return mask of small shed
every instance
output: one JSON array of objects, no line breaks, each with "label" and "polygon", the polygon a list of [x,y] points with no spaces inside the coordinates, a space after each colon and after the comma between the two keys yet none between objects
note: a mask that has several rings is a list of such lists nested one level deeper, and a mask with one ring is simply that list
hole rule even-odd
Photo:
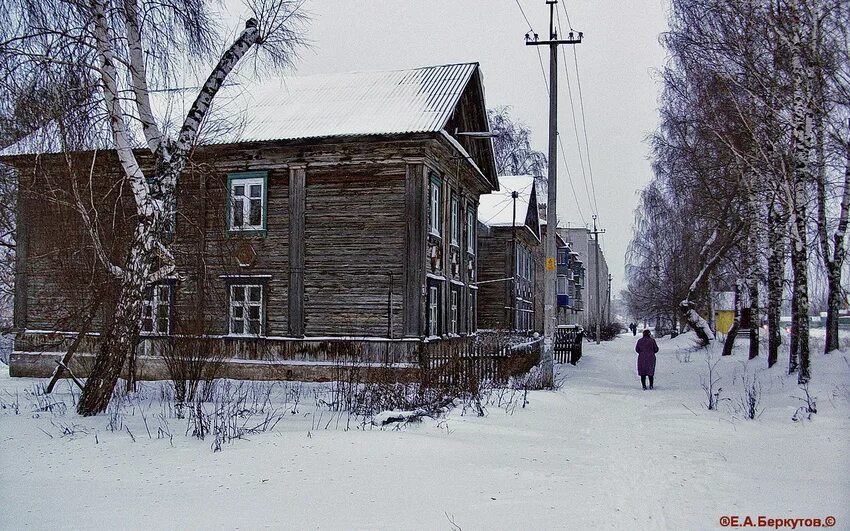
[{"label": "small shed", "polygon": [[735,313],[735,294],[732,290],[725,292],[713,292],[714,317],[715,329],[717,333],[727,334],[734,321]]},{"label": "small shed", "polygon": [[[727,334],[734,323],[736,311],[736,291],[713,292],[714,321],[716,333]],[[739,301],[740,321],[740,325],[739,332],[747,330],[751,327],[751,311],[748,301],[744,297]]]}]

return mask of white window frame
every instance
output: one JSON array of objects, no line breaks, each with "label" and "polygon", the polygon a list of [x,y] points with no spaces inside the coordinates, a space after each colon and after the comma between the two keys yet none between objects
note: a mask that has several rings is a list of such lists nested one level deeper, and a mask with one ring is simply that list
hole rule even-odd
[{"label": "white window frame", "polygon": [[477,290],[471,289],[467,289],[467,313],[466,317],[467,323],[467,334],[473,334],[477,332],[477,324],[475,321],[477,306],[476,296]]},{"label": "white window frame", "polygon": [[568,288],[569,286],[568,282],[568,278],[565,276],[557,276],[556,281],[557,286],[556,291],[557,295],[569,295]]},{"label": "white window frame", "polygon": [[[265,331],[264,292],[264,285],[260,283],[241,282],[228,285],[228,327],[229,335],[234,336],[239,336],[256,337],[263,336]],[[250,289],[259,289],[259,301],[254,301],[250,300]],[[257,321],[258,327],[257,333],[250,333],[250,325],[251,321]],[[240,301],[235,298],[235,290],[239,288],[243,288],[243,295]],[[258,308],[258,319],[251,319],[250,314],[251,308]],[[237,320],[242,323],[242,331],[234,331],[234,323]],[[241,317],[236,316],[237,313],[241,313]]]},{"label": "white window frame", "polygon": [[450,291],[450,319],[449,332],[452,334],[458,334],[459,314],[459,309],[458,305],[459,295],[459,290],[453,287]]},{"label": "white window frame", "polygon": [[460,201],[457,194],[452,193],[451,198],[451,241],[451,245],[459,246],[461,229],[460,228],[460,221],[459,217],[460,213]]},{"label": "white window frame", "polygon": [[476,221],[477,213],[475,207],[469,207],[467,210],[467,252],[473,255],[475,254],[476,234]]},{"label": "white window frame", "polygon": [[[265,231],[266,223],[267,200],[266,177],[230,177],[228,196],[229,203],[228,207],[229,211],[229,225],[228,229],[233,232],[256,231]],[[260,219],[258,224],[250,224],[251,203],[252,199],[259,199],[260,203]],[[239,197],[243,198],[241,211],[243,224],[238,226],[236,224],[237,200],[236,188],[240,186],[244,188],[243,194]],[[260,193],[259,198],[253,198],[250,194],[250,187],[260,185]]]},{"label": "white window frame", "polygon": [[[172,295],[173,285],[166,283],[149,286],[150,294],[145,296],[142,302],[143,306],[142,323],[140,331],[140,335],[168,335],[171,329]],[[164,331],[160,325],[159,310],[164,307],[166,311]],[[150,327],[146,326],[145,321],[150,321]]]},{"label": "white window frame", "polygon": [[429,296],[428,303],[429,309],[428,332],[428,336],[437,336],[439,331],[438,323],[439,315],[439,287],[435,285],[429,285]]},{"label": "white window frame", "polygon": [[442,185],[435,176],[430,179],[430,185],[429,194],[430,198],[429,221],[429,233],[440,238],[441,234],[442,196]]}]

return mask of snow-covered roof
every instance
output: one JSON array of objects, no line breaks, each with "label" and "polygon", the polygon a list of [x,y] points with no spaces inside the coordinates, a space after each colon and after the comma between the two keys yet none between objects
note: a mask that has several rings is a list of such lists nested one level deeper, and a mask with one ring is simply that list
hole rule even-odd
[{"label": "snow-covered roof", "polygon": [[423,67],[417,69],[373,72],[359,72],[274,79],[253,85],[239,94],[238,105],[243,108],[245,126],[239,139],[245,141],[256,141],[362,135],[378,135],[440,131],[449,119],[477,67],[477,62]]},{"label": "snow-covered roof", "polygon": [[[391,71],[326,74],[300,77],[283,77],[225,85],[214,98],[207,122],[207,131],[201,133],[201,143],[216,144],[244,141],[267,141],[349,136],[440,132],[446,125],[478,67],[478,63],[460,63]],[[198,92],[196,88],[151,93],[154,112],[167,131],[176,131]],[[33,153],[29,146],[33,142],[21,142],[0,152],[0,156]],[[125,101],[124,112],[135,113],[135,106]],[[138,124],[130,123],[141,146]]]},{"label": "snow-covered roof", "polygon": [[[525,224],[532,192],[534,188],[534,177],[529,175],[523,176],[499,176],[499,191],[480,196],[478,212],[478,217],[480,221],[490,226],[513,226],[513,205],[512,192],[516,191],[518,195],[516,202],[516,226],[521,226]],[[532,227],[533,231],[538,232],[538,227]]]}]

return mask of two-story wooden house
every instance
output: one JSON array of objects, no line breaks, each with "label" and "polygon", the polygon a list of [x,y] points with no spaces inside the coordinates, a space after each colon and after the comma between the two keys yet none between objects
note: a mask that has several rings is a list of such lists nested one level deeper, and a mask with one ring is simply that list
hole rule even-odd
[{"label": "two-story wooden house", "polygon": [[[143,320],[144,353],[174,335],[195,334],[224,345],[239,363],[230,364],[228,376],[255,377],[259,366],[268,377],[321,378],[334,344],[357,340],[362,362],[416,366],[421,343],[475,334],[480,259],[476,231],[480,196],[499,188],[490,138],[463,134],[489,132],[481,73],[477,63],[425,67],[411,70],[325,75],[269,81],[249,88],[230,87],[216,98],[217,111],[240,127],[197,147],[179,183],[173,245],[180,274],[149,289]],[[13,375],[50,374],[56,358],[79,328],[83,296],[62,279],[91,273],[90,256],[63,247],[54,237],[58,232],[79,249],[89,248],[79,213],[61,201],[48,201],[47,183],[68,193],[72,185],[64,177],[64,157],[58,154],[7,154],[1,161],[17,168],[20,181],[15,321],[18,334],[12,359]],[[93,196],[99,220],[111,220],[116,235],[133,221],[116,157],[107,150],[74,152],[72,157],[80,166],[93,168],[91,182],[81,182],[84,197]],[[92,354],[99,330],[108,323],[110,304],[103,303],[90,326],[91,333],[78,358]],[[531,219],[527,238],[538,238]],[[110,249],[120,261],[121,244]],[[153,162],[139,151],[138,158],[149,165]]]},{"label": "two-story wooden house", "polygon": [[537,301],[536,285],[543,266],[540,260],[541,230],[538,212],[536,185],[533,176],[499,176],[499,192],[481,196],[479,210],[479,247],[480,251],[479,276],[479,323],[482,328],[523,332],[534,332],[536,325],[535,313],[542,309],[542,300]]}]

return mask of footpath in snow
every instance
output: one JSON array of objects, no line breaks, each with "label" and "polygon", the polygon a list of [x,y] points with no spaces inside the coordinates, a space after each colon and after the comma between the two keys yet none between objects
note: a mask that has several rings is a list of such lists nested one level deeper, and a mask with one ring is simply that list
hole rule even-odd
[{"label": "footpath in snow", "polygon": [[[124,430],[109,430],[115,414],[82,419],[73,413],[73,398],[64,382],[55,399],[68,405],[40,411],[36,388],[44,380],[8,378],[8,368],[0,374],[0,529],[722,529],[722,517],[793,519],[835,518],[835,529],[850,529],[850,352],[814,356],[811,395],[817,397],[817,413],[809,420],[791,421],[805,397],[794,376],[784,375],[785,359],[768,371],[764,358],[745,363],[744,346],[719,361],[714,372],[721,390],[718,411],[707,411],[701,382],[708,378],[704,351],[689,352],[690,335],[660,341],[655,390],[642,391],[635,369],[634,339],[629,333],[603,345],[585,344],[585,354],[577,366],[558,366],[559,390],[529,392],[527,406],[505,408],[492,401],[484,418],[456,408],[445,419],[430,419],[395,430],[316,422],[317,403],[308,397],[271,431],[226,444],[220,452],[212,452],[209,443],[186,435],[186,420],[169,418],[154,404],[144,418],[134,409],[121,412]],[[755,420],[746,419],[740,404],[745,382],[758,375],[761,415]],[[152,398],[163,384],[149,383]],[[166,427],[172,437],[161,437],[156,428]]]}]

